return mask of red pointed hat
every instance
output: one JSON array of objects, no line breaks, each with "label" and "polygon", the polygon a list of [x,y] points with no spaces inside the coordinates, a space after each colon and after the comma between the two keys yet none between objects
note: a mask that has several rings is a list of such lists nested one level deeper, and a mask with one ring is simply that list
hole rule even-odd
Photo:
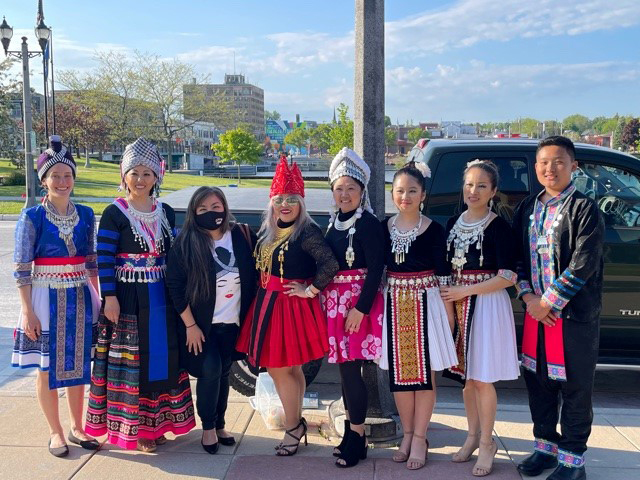
[{"label": "red pointed hat", "polygon": [[280,162],[277,166],[273,179],[270,191],[270,198],[276,195],[288,194],[291,195],[299,195],[304,197],[304,181],[300,170],[295,162],[290,168],[286,158],[281,158]]}]

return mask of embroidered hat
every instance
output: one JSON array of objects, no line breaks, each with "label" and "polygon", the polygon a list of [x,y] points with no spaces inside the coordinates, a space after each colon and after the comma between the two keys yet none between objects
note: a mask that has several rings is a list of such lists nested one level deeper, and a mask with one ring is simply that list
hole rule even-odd
[{"label": "embroidered hat", "polygon": [[163,158],[159,154],[156,146],[141,136],[134,142],[126,146],[123,154],[120,166],[122,182],[124,185],[124,177],[129,170],[138,166],[143,166],[152,170],[157,177],[156,184],[160,185],[163,179],[165,163]]},{"label": "embroidered hat", "polygon": [[354,151],[346,147],[344,147],[334,158],[329,169],[329,179],[331,184],[339,178],[343,176],[348,176],[357,180],[366,186],[368,183],[370,176],[370,168],[366,162]]},{"label": "embroidered hat", "polygon": [[331,185],[338,179],[343,176],[348,176],[358,181],[365,186],[362,197],[361,206],[372,213],[368,192],[368,184],[371,172],[369,165],[354,151],[344,146],[334,158],[329,169],[329,178]]},{"label": "embroidered hat", "polygon": [[269,196],[270,198],[276,195],[287,194],[304,196],[304,183],[301,172],[301,171],[295,162],[290,168],[286,158],[281,158],[280,163],[277,165],[271,186]]},{"label": "embroidered hat", "polygon": [[67,165],[71,168],[74,179],[76,175],[76,165],[72,155],[65,146],[62,145],[60,136],[56,135],[53,135],[49,137],[51,146],[40,155],[37,161],[37,170],[38,178],[41,182],[47,171],[57,163],[62,163]]}]

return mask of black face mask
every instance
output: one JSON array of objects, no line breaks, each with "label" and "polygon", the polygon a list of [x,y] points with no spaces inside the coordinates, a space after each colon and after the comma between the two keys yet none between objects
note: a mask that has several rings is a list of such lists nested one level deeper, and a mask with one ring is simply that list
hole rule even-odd
[{"label": "black face mask", "polygon": [[195,217],[195,221],[198,226],[207,230],[217,230],[223,224],[226,217],[226,212],[208,211],[201,214],[197,214]]}]

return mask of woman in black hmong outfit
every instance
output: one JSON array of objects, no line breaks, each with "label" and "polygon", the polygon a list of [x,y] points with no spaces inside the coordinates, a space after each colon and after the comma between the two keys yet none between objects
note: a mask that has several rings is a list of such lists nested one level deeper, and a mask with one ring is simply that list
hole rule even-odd
[{"label": "woman in black hmong outfit", "polygon": [[368,404],[367,389],[362,376],[362,366],[365,361],[376,361],[383,355],[382,342],[382,323],[384,312],[384,300],[380,287],[384,266],[384,238],[380,222],[373,214],[369,202],[367,186],[370,175],[370,168],[355,152],[345,147],[335,157],[330,167],[329,174],[334,202],[334,210],[325,238],[338,260],[340,269],[332,281],[321,294],[321,304],[326,314],[330,348],[328,362],[339,364],[345,415],[345,428],[342,441],[334,451],[334,456],[339,457],[335,464],[340,467],[354,467],[360,459],[366,458],[367,446],[364,426]]},{"label": "woman in black hmong outfit", "polygon": [[126,199],[119,198],[103,212],[98,231],[98,259],[101,293],[104,299],[104,315],[100,317],[98,347],[93,371],[87,418],[87,430],[96,435],[108,434],[107,441],[125,448],[153,452],[158,444],[165,443],[164,433],[184,434],[195,426],[188,373],[178,369],[176,317],[168,303],[164,280],[167,254],[175,236],[175,215],[172,208],[156,200],[153,195],[162,180],[163,162],[154,145],[141,138],[125,148],[121,164],[122,180],[127,192]]},{"label": "woman in black hmong outfit", "polygon": [[306,438],[307,426],[302,414],[302,402],[306,385],[301,366],[309,361],[323,357],[328,351],[326,320],[316,295],[329,284],[338,269],[338,264],[318,227],[307,214],[304,203],[304,185],[301,173],[296,164],[289,168],[286,159],[282,159],[275,172],[270,194],[271,199],[262,224],[255,253],[260,274],[260,283],[256,299],[250,309],[242,327],[237,345],[239,351],[246,352],[250,363],[267,369],[274,382],[285,412],[285,436],[275,452],[280,456],[290,456],[296,454],[302,437]]},{"label": "woman in black hmong outfit", "polygon": [[513,255],[513,237],[509,224],[490,210],[490,203],[498,187],[498,170],[493,162],[477,160],[469,163],[464,173],[463,195],[467,210],[461,215],[451,218],[447,225],[448,258],[452,268],[452,287],[442,289],[443,300],[456,302],[456,346],[459,363],[445,372],[444,376],[456,379],[465,385],[463,393],[468,425],[468,436],[463,446],[451,459],[455,462],[468,462],[474,451],[479,448],[478,459],[472,470],[473,476],[487,476],[491,471],[497,446],[492,437],[498,398],[493,383],[497,381],[516,379],[519,375],[513,314],[509,296],[505,289],[515,283]]},{"label": "woman in black hmong outfit", "polygon": [[383,229],[386,241],[385,250],[387,270],[387,302],[385,319],[387,354],[380,366],[389,369],[390,384],[402,423],[404,432],[402,443],[392,459],[397,462],[407,462],[407,468],[413,470],[424,467],[428,449],[426,434],[435,403],[434,371],[440,371],[457,363],[451,329],[453,321],[453,308],[451,303],[445,305],[440,296],[439,287],[448,283],[449,268],[446,262],[444,228],[422,214],[422,203],[426,197],[425,180],[430,174],[427,166],[421,162],[411,161],[395,173],[392,190],[392,198],[399,211],[397,215],[383,221]]},{"label": "woman in black hmong outfit", "polygon": [[202,423],[202,446],[207,453],[216,454],[219,444],[231,446],[236,440],[225,429],[225,416],[229,391],[229,372],[234,359],[239,356],[234,349],[238,334],[240,322],[245,316],[255,295],[257,281],[252,249],[255,242],[255,235],[246,224],[238,224],[229,210],[225,195],[219,188],[202,186],[195,191],[189,203],[184,224],[169,255],[166,282],[174,305],[182,320],[178,327],[179,345],[183,362],[190,374],[197,378],[196,387],[196,408]]}]

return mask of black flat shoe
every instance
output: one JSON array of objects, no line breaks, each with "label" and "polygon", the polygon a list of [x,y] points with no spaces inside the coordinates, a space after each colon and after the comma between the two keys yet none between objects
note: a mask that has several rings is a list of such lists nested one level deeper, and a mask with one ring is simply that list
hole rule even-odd
[{"label": "black flat shoe", "polygon": [[585,467],[570,467],[563,465],[558,465],[556,469],[547,478],[547,480],[586,480],[586,472]]},{"label": "black flat shoe", "polygon": [[538,476],[546,469],[555,468],[558,464],[557,457],[536,451],[524,460],[517,466],[517,470],[524,475],[529,476]]},{"label": "black flat shoe", "polygon": [[216,454],[219,448],[220,442],[217,442],[213,444],[207,445],[205,445],[201,440],[201,444],[203,448],[207,453],[212,454]]},{"label": "black flat shoe", "polygon": [[66,445],[59,447],[51,447],[51,438],[49,441],[48,447],[49,451],[53,456],[58,457],[60,458],[65,457],[69,454],[69,449],[67,445]]},{"label": "black flat shoe", "polygon": [[231,446],[235,445],[236,442],[234,437],[232,436],[230,437],[218,437],[218,440],[221,445],[227,446]]},{"label": "black flat shoe", "polygon": [[96,450],[100,448],[100,444],[96,439],[90,440],[82,440],[78,438],[74,435],[71,430],[68,435],[68,440],[72,443],[79,445],[84,449],[91,450]]}]

